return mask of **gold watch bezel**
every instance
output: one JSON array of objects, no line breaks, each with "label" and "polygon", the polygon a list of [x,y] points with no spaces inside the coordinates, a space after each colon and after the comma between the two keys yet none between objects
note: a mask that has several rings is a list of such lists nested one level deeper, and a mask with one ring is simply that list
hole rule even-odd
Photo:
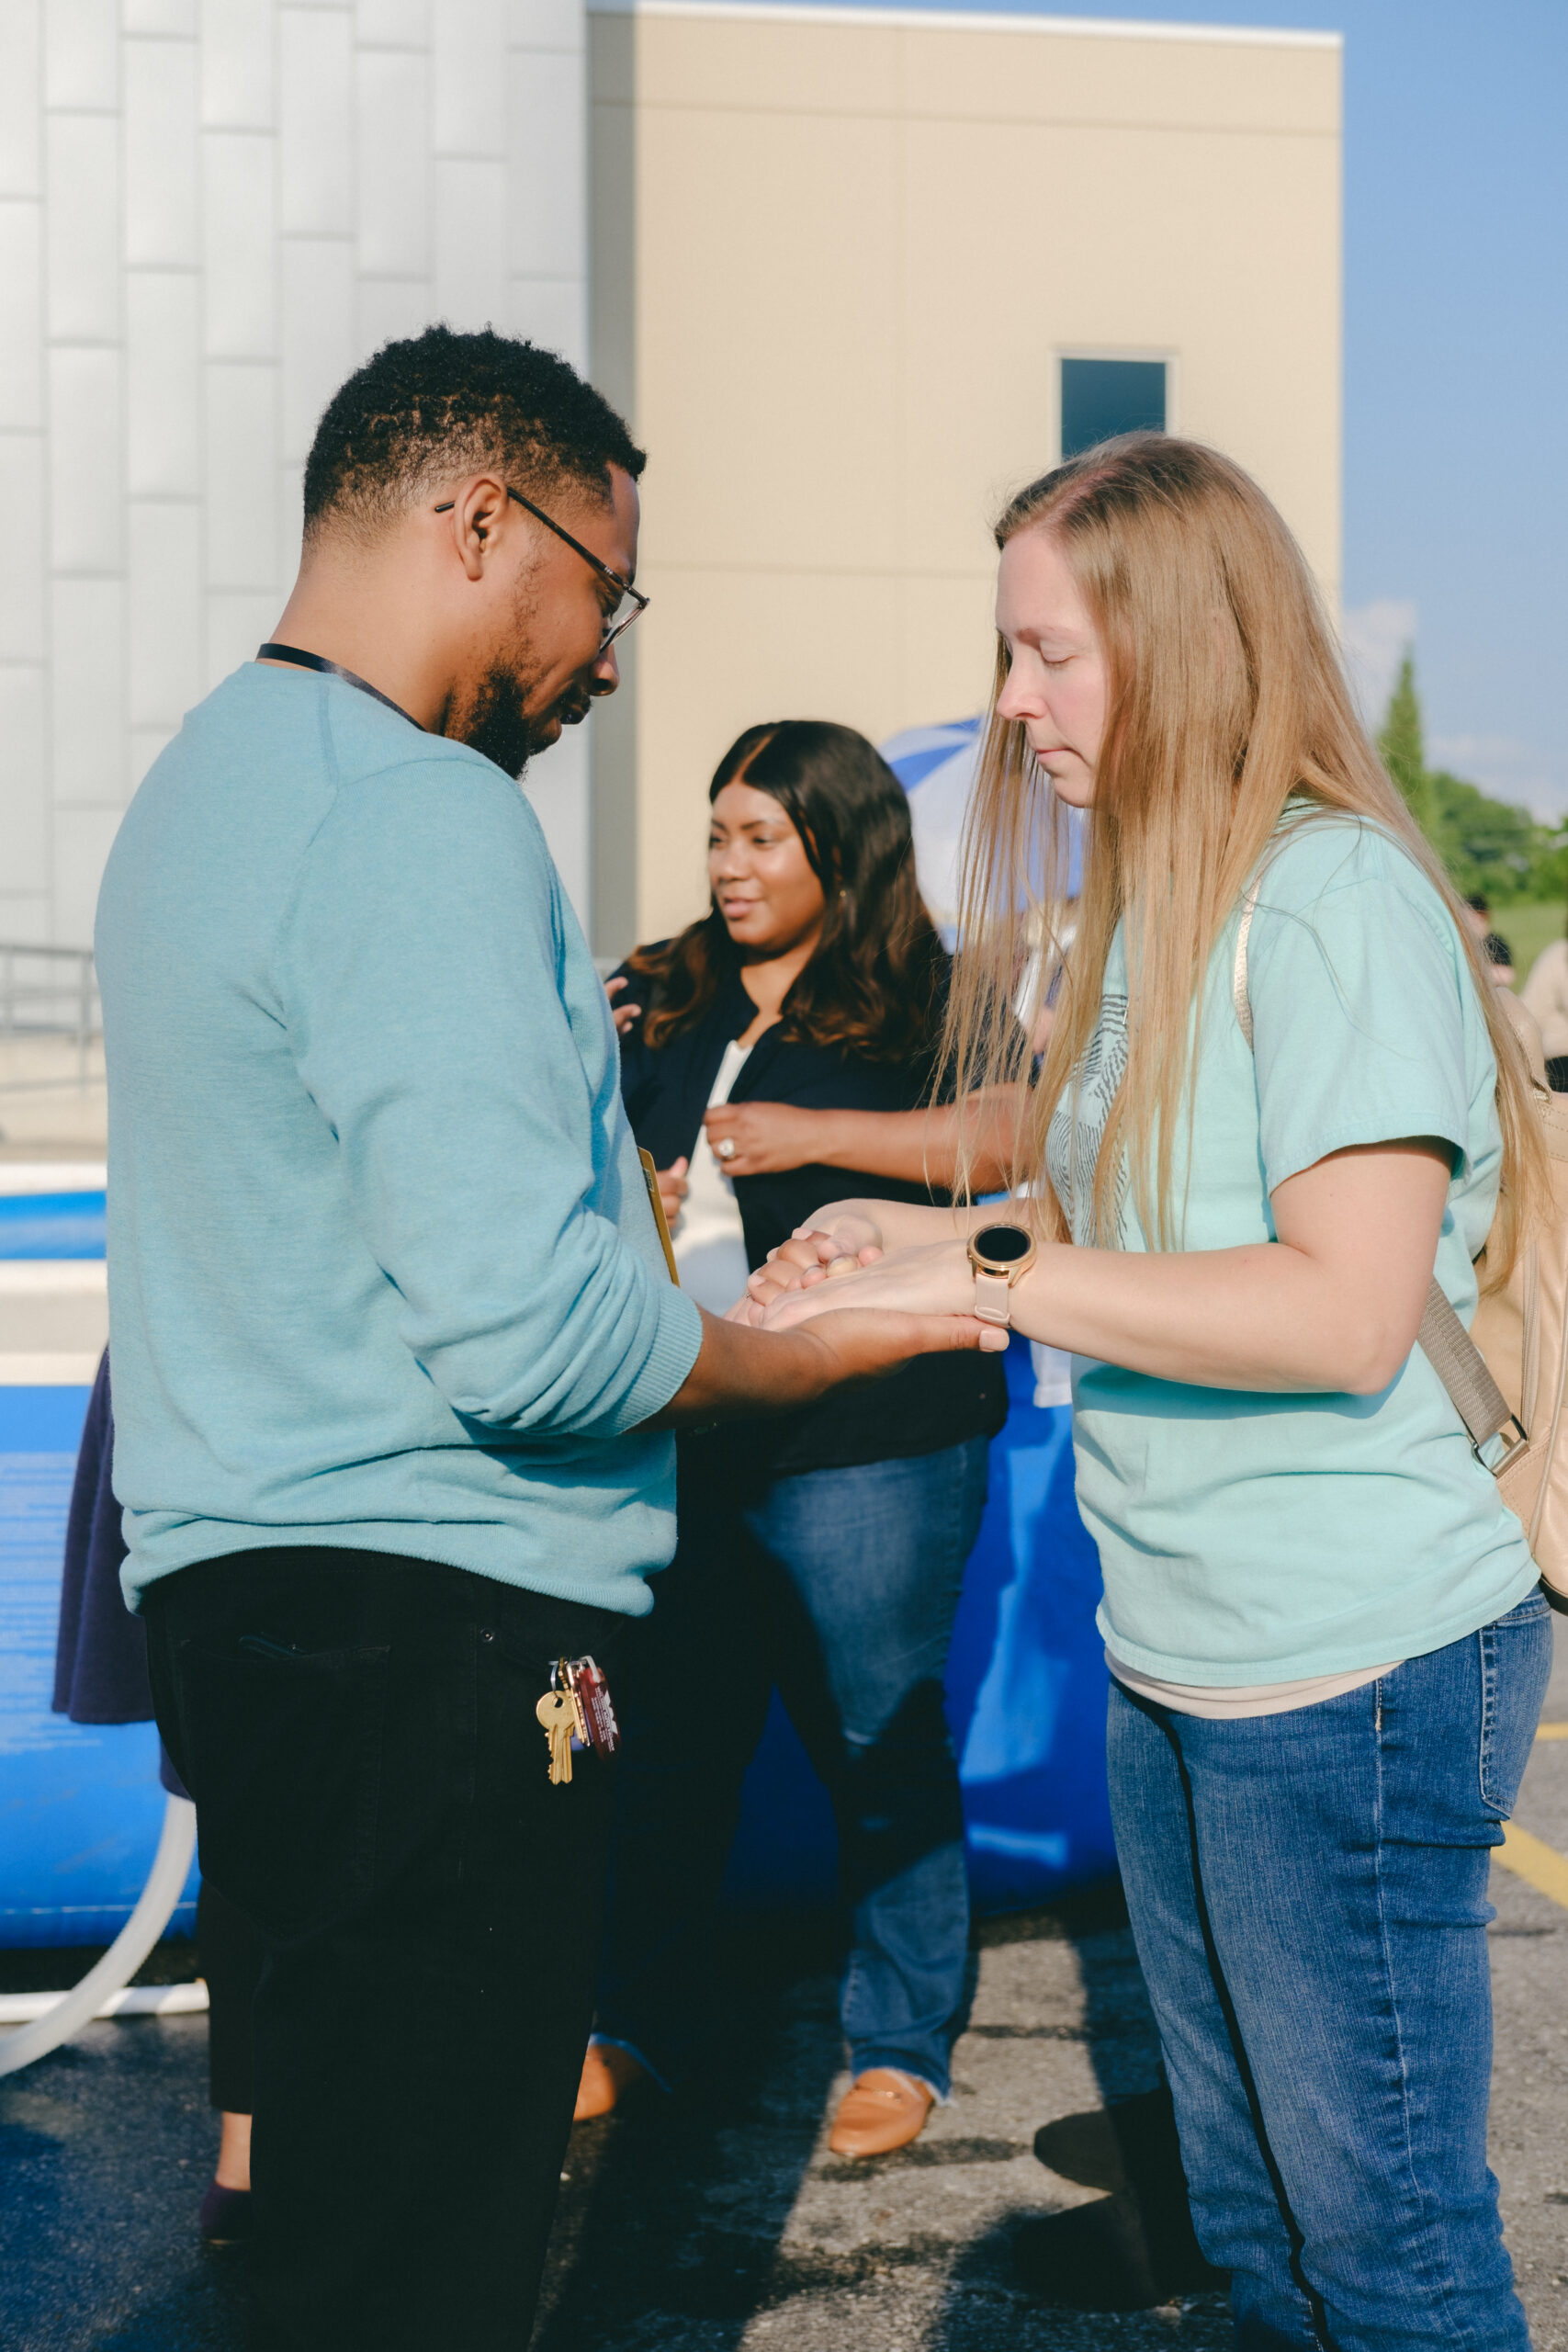
[{"label": "gold watch bezel", "polygon": [[985,1257],[978,1249],[979,1234],[970,1236],[967,1245],[967,1254],[972,1269],[976,1272],[1004,1278],[1010,1289],[1032,1267],[1038,1258],[1038,1240],[1030,1228],[1007,1218],[997,1217],[989,1220],[981,1232],[999,1227],[1023,1234],[1029,1244],[1027,1251],[1017,1259],[1002,1261]]}]

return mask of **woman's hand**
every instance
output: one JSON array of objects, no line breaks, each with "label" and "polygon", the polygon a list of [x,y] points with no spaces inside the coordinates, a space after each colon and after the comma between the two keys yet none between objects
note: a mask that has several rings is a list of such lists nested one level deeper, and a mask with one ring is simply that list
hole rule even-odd
[{"label": "woman's hand", "polygon": [[605,982],[605,991],[611,1004],[613,1020],[618,1035],[625,1036],[633,1023],[640,1015],[643,1009],[640,1004],[630,1002],[616,1004],[616,995],[630,985],[625,978],[617,977]]},{"label": "woman's hand", "polygon": [[863,1204],[833,1204],[797,1229],[793,1238],[771,1250],[766,1263],[751,1274],[742,1309],[749,1304],[758,1310],[751,1317],[736,1309],[737,1319],[761,1321],[762,1309],[783,1292],[838,1277],[874,1261],[883,1254],[880,1228],[865,1212]]},{"label": "woman's hand", "polygon": [[[790,1330],[821,1315],[850,1309],[874,1309],[921,1316],[973,1316],[975,1282],[964,1242],[953,1240],[900,1250],[868,1265],[849,1267],[840,1277],[776,1291],[761,1309],[761,1327],[770,1330]],[[1008,1345],[1009,1332],[1000,1326],[984,1325],[977,1343],[983,1351],[998,1352]]]},{"label": "woman's hand", "polygon": [[747,1176],[785,1171],[812,1164],[817,1159],[823,1133],[833,1114],[775,1102],[748,1102],[716,1105],[705,1112],[704,1123],[707,1136],[727,1174]]},{"label": "woman's hand", "polygon": [[688,1174],[689,1159],[682,1155],[669,1169],[656,1171],[659,1189],[666,1220],[672,1233],[689,1190]]}]

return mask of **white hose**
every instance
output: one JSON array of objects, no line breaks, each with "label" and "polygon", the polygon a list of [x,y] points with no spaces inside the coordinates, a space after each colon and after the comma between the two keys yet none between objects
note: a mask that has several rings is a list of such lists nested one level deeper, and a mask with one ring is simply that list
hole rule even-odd
[{"label": "white hose", "polygon": [[144,1888],[128,1921],[98,1962],[41,2017],[0,2038],[0,2077],[20,2070],[76,2035],[96,2014],[107,1997],[126,1986],[160,1939],[181,1897],[195,1853],[197,1831],[196,1807],[190,1801],[169,1793],[158,1848]]}]

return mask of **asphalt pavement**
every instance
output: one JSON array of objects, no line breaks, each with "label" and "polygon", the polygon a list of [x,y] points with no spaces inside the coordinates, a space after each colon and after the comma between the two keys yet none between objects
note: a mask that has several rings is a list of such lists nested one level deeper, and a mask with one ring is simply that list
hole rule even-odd
[{"label": "asphalt pavement", "polygon": [[[980,1930],[970,2020],[955,2050],[955,2093],[912,2150],[859,2165],[829,2155],[824,2128],[845,2082],[836,2027],[833,1930],[826,1920],[743,1917],[731,1922],[733,2013],[723,2022],[724,2060],[695,2095],[672,2103],[650,2097],[573,2134],[535,2352],[1088,2352],[1156,2346],[1217,2352],[1234,2342],[1223,2297],[1193,2292],[1147,2311],[1061,2310],[1020,2278],[1016,2252],[1034,2219],[1126,2196],[1125,2175],[1105,2108],[1154,2087],[1157,2053],[1145,1996],[1116,1889],[1109,1886]],[[195,2215],[216,2147],[205,2082],[204,2018],[109,2020],[0,2087],[0,2343],[10,2352],[243,2352],[248,2326],[243,2257],[202,2252]],[[1568,2352],[1568,1907],[1501,1865],[1493,1873],[1496,2050],[1492,2154],[1536,2352]],[[1568,1858],[1568,1739],[1537,1745],[1517,1817],[1540,1844]],[[59,1981],[60,1955],[0,1955],[0,1988]],[[1568,1635],[1544,1718],[1568,1724]],[[165,1978],[189,1972],[189,1947],[164,1946],[151,1972]]]}]

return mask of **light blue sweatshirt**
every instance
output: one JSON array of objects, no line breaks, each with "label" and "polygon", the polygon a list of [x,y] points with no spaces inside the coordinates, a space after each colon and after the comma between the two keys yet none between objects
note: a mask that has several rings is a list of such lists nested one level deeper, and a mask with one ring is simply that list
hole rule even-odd
[{"label": "light blue sweatshirt", "polygon": [[320,1544],[411,1555],[636,1616],[651,1605],[643,1573],[667,1563],[674,1544],[673,1441],[634,1430],[679,1390],[701,1344],[697,1309],[670,1284],[619,1093],[616,1041],[603,989],[527,800],[498,767],[328,676],[249,664],[193,711],[139,789],[112,849],[99,904],[96,941],[109,1079],[108,1278],[116,1416],[115,1491],[125,1507],[128,1598],[186,1565],[253,1546]]}]

